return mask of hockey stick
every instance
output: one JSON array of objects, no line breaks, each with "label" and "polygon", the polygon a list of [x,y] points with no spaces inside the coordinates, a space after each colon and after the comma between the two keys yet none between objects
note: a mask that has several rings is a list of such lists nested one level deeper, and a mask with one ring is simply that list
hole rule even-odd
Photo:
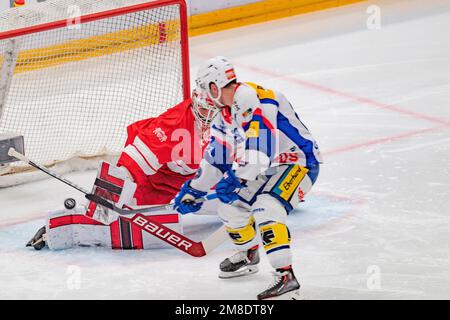
[{"label": "hockey stick", "polygon": [[[196,242],[148,217],[140,213],[154,211],[155,207],[148,207],[146,211],[141,210],[146,208],[133,210],[122,209],[118,208],[104,198],[91,194],[83,188],[40,165],[32,161],[23,155],[17,152],[14,148],[10,148],[8,154],[59,180],[77,190],[85,194],[86,198],[116,212],[120,215],[128,216],[133,213],[135,215],[128,219],[135,225],[145,232],[149,233],[165,242],[182,251],[195,257],[201,257],[205,255],[221,244],[226,237],[225,227],[223,226],[218,229],[206,239],[200,242]],[[163,210],[168,205],[163,205]],[[125,210],[125,214],[120,212]],[[161,210],[160,206],[157,210]],[[207,200],[202,198],[202,201]]]},{"label": "hockey stick", "polygon": [[13,148],[8,149],[8,155],[16,158],[49,175],[66,184],[86,195],[90,193],[89,192],[83,188],[72,182],[68,180],[67,180],[58,174],[49,170],[43,166],[40,165],[35,163],[26,157],[22,154],[18,152]]},{"label": "hockey stick", "polygon": [[[64,183],[79,191],[84,194],[87,199],[103,206],[114,211],[120,215],[124,216],[129,215],[140,213],[145,213],[158,211],[163,210],[169,210],[173,209],[173,204],[162,205],[158,205],[146,207],[135,209],[123,209],[119,208],[112,203],[105,199],[97,195],[93,194],[89,192],[85,189],[74,183],[64,178],[60,175],[54,172],[49,170],[43,166],[35,163],[22,154],[18,152],[13,148],[9,148],[8,155],[16,158],[51,176]],[[217,194],[211,194],[198,199],[194,202],[199,203],[203,202],[207,200],[212,200],[217,198]]]},{"label": "hockey stick", "polygon": [[[95,194],[90,193],[85,195],[85,198],[98,204],[109,209],[114,211],[122,216],[126,216],[141,213],[145,213],[158,211],[163,210],[172,210],[175,204],[159,205],[144,207],[135,209],[128,207],[130,209],[122,209],[114,205],[114,203],[110,202],[104,198],[103,198]],[[197,203],[201,203],[210,200],[216,199],[218,197],[216,193],[210,194],[198,199],[193,202]]]}]

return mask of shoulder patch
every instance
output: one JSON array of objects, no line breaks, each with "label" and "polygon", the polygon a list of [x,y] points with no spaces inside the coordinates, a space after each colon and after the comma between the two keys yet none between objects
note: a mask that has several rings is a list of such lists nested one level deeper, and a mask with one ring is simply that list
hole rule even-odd
[{"label": "shoulder patch", "polygon": [[243,114],[242,112],[242,116],[244,119],[245,120],[249,118],[253,115],[253,111],[252,108],[248,108]]}]

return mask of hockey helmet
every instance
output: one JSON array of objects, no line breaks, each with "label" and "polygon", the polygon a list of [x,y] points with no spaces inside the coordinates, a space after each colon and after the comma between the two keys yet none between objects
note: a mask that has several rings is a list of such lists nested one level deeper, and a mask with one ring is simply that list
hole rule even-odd
[{"label": "hockey helmet", "polygon": [[[231,82],[236,80],[236,76],[234,68],[231,62],[226,58],[222,56],[217,56],[205,62],[199,69],[197,74],[196,81],[197,87],[206,93],[210,99],[214,101],[217,106],[223,106],[223,104],[219,102],[222,93],[221,89]],[[219,88],[219,93],[217,97],[212,97],[210,90],[210,84],[213,83]]]}]

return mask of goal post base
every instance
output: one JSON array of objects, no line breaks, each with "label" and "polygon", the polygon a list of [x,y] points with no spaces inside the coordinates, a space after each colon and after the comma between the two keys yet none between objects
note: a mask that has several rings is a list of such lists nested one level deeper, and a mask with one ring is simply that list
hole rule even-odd
[{"label": "goal post base", "polygon": [[5,165],[19,160],[7,154],[10,148],[14,148],[16,150],[20,153],[24,154],[24,139],[22,135],[12,134],[0,134],[0,165]]}]

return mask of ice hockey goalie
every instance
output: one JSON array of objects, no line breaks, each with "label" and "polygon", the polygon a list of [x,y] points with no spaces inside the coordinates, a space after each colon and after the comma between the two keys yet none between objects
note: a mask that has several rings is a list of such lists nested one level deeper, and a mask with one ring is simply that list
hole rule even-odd
[{"label": "ice hockey goalie", "polygon": [[[204,95],[193,90],[192,97],[169,109],[158,117],[142,120],[132,124],[127,129],[127,142],[116,164],[102,162],[92,192],[114,202],[120,207],[127,205],[142,206],[168,204],[178,192],[183,183],[192,177],[197,170],[205,149],[209,141],[209,126],[217,111],[213,103]],[[66,203],[64,209],[56,210],[49,213],[46,223],[26,245],[41,249],[46,246],[51,249],[62,249],[78,246],[96,246],[117,249],[147,249],[167,246],[167,244],[149,234],[143,232],[126,218],[118,216],[113,212],[92,202],[78,206],[73,203]],[[172,230],[182,233],[182,227],[179,215],[175,210],[162,210],[151,214],[153,219],[162,224],[167,224]],[[203,206],[203,213],[214,213],[210,206]]]}]

